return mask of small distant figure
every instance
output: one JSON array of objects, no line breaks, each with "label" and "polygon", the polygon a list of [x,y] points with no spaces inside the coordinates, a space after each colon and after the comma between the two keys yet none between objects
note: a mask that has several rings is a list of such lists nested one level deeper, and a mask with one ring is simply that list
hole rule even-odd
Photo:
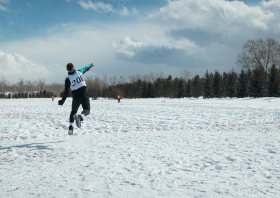
[{"label": "small distant figure", "polygon": [[54,96],[52,96],[52,101],[54,101]]},{"label": "small distant figure", "polygon": [[118,100],[118,103],[120,103],[120,95],[117,96]]}]

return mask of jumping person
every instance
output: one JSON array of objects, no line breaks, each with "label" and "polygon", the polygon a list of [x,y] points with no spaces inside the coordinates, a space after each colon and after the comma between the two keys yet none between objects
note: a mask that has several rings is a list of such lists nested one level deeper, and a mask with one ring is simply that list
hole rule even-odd
[{"label": "jumping person", "polygon": [[[61,100],[57,101],[59,105],[63,105],[69,93],[69,88],[71,88],[73,97],[72,104],[72,110],[70,115],[70,119],[69,130],[68,134],[71,135],[73,134],[73,124],[74,120],[76,121],[76,125],[79,129],[81,126],[81,122],[85,117],[86,116],[90,114],[90,106],[89,97],[85,81],[83,75],[84,73],[88,71],[93,67],[96,66],[92,63],[82,69],[76,70],[73,64],[68,62],[67,66],[68,76],[65,81],[65,89],[64,94]],[[82,104],[83,110],[81,114],[80,115],[76,115],[77,112],[80,105],[81,104]]]}]

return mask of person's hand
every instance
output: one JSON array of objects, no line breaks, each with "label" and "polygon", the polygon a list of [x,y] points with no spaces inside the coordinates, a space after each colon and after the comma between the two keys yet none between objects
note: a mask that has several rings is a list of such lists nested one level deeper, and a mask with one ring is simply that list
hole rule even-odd
[{"label": "person's hand", "polygon": [[91,63],[92,67],[94,67],[96,65],[93,63]]},{"label": "person's hand", "polygon": [[59,100],[58,102],[59,103],[57,104],[62,106],[64,103],[64,101],[63,100]]}]

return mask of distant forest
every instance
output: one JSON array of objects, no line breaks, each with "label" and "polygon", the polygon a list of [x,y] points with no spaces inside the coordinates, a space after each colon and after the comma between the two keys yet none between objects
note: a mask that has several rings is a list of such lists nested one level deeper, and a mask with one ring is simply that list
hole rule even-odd
[{"label": "distant forest", "polygon": [[[204,76],[195,75],[193,78],[186,68],[181,73],[181,77],[173,78],[170,74],[167,78],[161,73],[152,73],[142,76],[138,74],[129,77],[129,82],[126,82],[124,78],[115,76],[109,77],[107,73],[103,74],[102,79],[98,76],[89,76],[85,78],[90,96],[94,99],[99,97],[108,98],[116,98],[118,94],[123,98],[161,98],[159,97],[175,98],[192,97],[197,98],[201,96],[205,98],[212,98],[235,97],[239,98],[248,97],[279,97],[280,93],[280,46],[279,42],[271,38],[262,39],[249,40],[243,45],[242,52],[238,55],[236,63],[242,68],[239,74],[233,70],[227,73],[226,72],[220,73],[218,70],[211,74],[207,69]],[[47,98],[53,96],[62,96],[64,92],[64,84],[54,83],[47,85],[44,80],[40,80],[31,82],[21,79],[16,83],[11,85],[3,76],[0,82],[0,98]],[[8,94],[3,94],[7,92],[12,92]]]},{"label": "distant forest", "polygon": [[274,64],[267,71],[262,67],[258,67],[254,69],[242,70],[239,74],[233,71],[221,74],[217,70],[214,74],[207,71],[203,77],[197,75],[192,78],[174,78],[174,80],[170,74],[167,78],[157,77],[154,81],[136,78],[131,82],[119,83],[116,85],[111,85],[104,89],[100,89],[97,82],[93,81],[94,82],[87,87],[92,98],[103,97],[115,98],[119,93],[124,98],[157,98],[161,97],[174,98],[192,97],[197,98],[201,96],[205,98],[219,98],[228,97],[232,98],[235,97],[239,98],[250,97],[279,97],[280,93],[279,87],[280,85],[280,71]]}]

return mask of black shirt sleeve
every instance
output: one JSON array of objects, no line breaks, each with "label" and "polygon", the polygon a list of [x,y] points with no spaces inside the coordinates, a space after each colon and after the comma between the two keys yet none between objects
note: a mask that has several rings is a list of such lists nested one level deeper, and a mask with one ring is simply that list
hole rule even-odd
[{"label": "black shirt sleeve", "polygon": [[69,94],[70,84],[70,80],[67,78],[66,77],[65,83],[65,87],[64,94],[62,100],[65,101]]}]

